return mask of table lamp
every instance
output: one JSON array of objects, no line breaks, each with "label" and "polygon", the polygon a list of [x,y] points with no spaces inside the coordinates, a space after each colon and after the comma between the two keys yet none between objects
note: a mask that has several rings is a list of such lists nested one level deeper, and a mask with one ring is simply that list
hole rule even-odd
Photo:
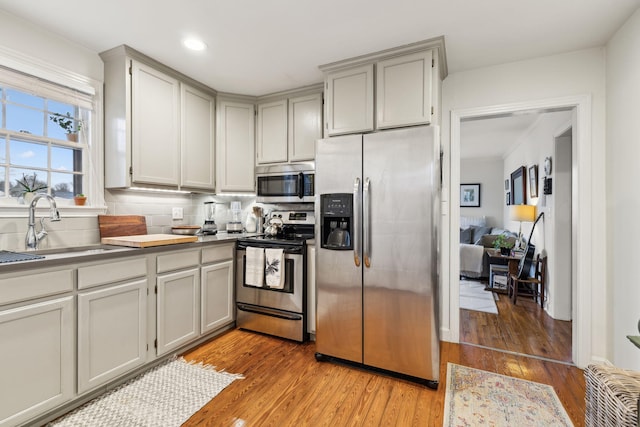
[{"label": "table lamp", "polygon": [[518,237],[518,247],[522,247],[522,222],[532,222],[535,220],[536,212],[536,207],[533,205],[529,205],[522,204],[518,205],[510,205],[510,220],[520,222]]}]

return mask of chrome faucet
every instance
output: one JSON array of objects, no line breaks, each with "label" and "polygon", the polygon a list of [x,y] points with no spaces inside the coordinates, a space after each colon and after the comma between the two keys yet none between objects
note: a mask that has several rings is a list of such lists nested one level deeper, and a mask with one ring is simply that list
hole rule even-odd
[{"label": "chrome faucet", "polygon": [[57,209],[55,200],[51,195],[40,193],[35,195],[29,206],[29,213],[28,228],[25,240],[25,248],[28,250],[36,250],[39,242],[47,236],[47,232],[44,227],[44,223],[45,217],[41,218],[41,230],[36,233],[35,224],[35,210],[37,202],[42,198],[46,198],[49,202],[50,208],[50,221],[60,221],[60,215]]}]

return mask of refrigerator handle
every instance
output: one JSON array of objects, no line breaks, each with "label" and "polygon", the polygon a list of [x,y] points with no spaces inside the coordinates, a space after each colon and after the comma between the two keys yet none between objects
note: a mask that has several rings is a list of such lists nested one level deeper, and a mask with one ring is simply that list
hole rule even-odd
[{"label": "refrigerator handle", "polygon": [[354,262],[356,267],[360,267],[361,261],[360,262],[361,246],[362,241],[360,234],[361,227],[360,226],[360,220],[362,213],[362,204],[360,194],[360,178],[356,178],[354,182],[353,189],[354,208],[353,219],[353,238],[354,258]]},{"label": "refrigerator handle", "polygon": [[371,264],[371,237],[370,233],[371,223],[370,213],[371,215],[370,188],[370,179],[366,178],[364,182],[363,189],[363,240],[364,252],[363,256],[364,260],[364,263],[367,268],[370,268]]}]

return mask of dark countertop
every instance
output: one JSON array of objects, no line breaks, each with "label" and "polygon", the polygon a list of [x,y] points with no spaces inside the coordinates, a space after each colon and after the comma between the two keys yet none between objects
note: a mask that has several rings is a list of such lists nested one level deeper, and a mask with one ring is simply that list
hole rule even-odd
[{"label": "dark countertop", "polygon": [[45,249],[36,251],[12,251],[23,253],[35,254],[45,256],[42,259],[4,263],[0,263],[0,274],[5,273],[28,270],[44,267],[52,267],[76,263],[150,254],[185,249],[200,248],[211,245],[234,242],[240,238],[258,235],[257,233],[235,233],[219,232],[215,235],[200,235],[197,242],[183,243],[142,248],[98,244],[78,247]]}]

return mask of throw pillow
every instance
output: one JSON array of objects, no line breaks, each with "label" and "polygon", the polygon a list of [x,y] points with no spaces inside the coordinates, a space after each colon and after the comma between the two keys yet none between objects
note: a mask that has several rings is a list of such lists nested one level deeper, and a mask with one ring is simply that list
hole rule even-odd
[{"label": "throw pillow", "polygon": [[482,236],[486,235],[491,233],[491,227],[482,226],[480,227],[474,227],[473,232],[472,240],[474,244],[479,244]]},{"label": "throw pillow", "polygon": [[464,243],[469,244],[471,243],[472,233],[472,232],[471,228],[463,229],[461,227],[460,232],[460,243]]}]

